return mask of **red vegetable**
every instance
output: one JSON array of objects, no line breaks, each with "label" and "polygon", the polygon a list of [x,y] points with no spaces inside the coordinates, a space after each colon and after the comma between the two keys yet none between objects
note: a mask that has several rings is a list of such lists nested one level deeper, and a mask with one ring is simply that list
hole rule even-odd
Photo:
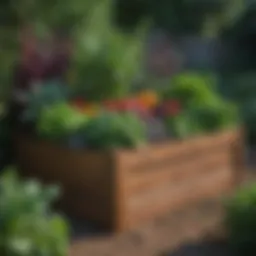
[{"label": "red vegetable", "polygon": [[120,107],[120,103],[117,101],[107,101],[103,103],[103,105],[107,110],[114,111],[118,111]]},{"label": "red vegetable", "polygon": [[161,111],[163,115],[174,116],[178,115],[181,111],[182,110],[180,102],[177,100],[171,100],[164,102],[162,105],[162,111]]},{"label": "red vegetable", "polygon": [[60,79],[64,78],[70,62],[70,58],[72,51],[72,41],[69,40],[69,38],[61,38],[57,35],[52,35],[48,38],[44,40],[40,40],[36,35],[33,27],[26,27],[21,30],[20,36],[21,56],[21,62],[20,64],[23,70],[25,70],[27,75],[30,78],[27,80],[45,80],[57,78]]},{"label": "red vegetable", "polygon": [[75,107],[76,108],[81,110],[85,108],[86,104],[86,102],[81,98],[77,98],[75,99],[70,102],[71,106]]}]

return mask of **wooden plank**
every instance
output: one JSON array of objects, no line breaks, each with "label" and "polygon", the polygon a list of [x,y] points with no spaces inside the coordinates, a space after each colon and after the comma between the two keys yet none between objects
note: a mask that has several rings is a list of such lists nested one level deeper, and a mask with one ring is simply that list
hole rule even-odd
[{"label": "wooden plank", "polygon": [[165,167],[168,165],[170,166],[171,165],[176,166],[182,164],[180,163],[195,161],[198,163],[200,162],[202,158],[207,157],[211,155],[215,155],[220,153],[221,152],[230,152],[230,148],[231,146],[227,144],[223,145],[218,145],[218,147],[211,148],[207,150],[208,149],[196,150],[190,151],[189,153],[181,154],[175,158],[170,154],[164,158],[161,155],[158,159],[154,159],[148,158],[146,162],[144,159],[139,163],[130,170],[130,172],[134,173],[135,175],[144,172],[156,171]]},{"label": "wooden plank", "polygon": [[190,161],[185,160],[181,162],[174,164],[170,163],[168,164],[164,164],[161,168],[155,169],[154,173],[152,171],[131,175],[127,178],[129,178],[126,183],[127,195],[128,193],[130,197],[146,190],[155,189],[153,188],[163,186],[167,183],[174,182],[178,182],[185,179],[190,180],[197,179],[198,176],[202,175],[206,175],[210,174],[214,170],[220,168],[227,168],[230,166],[231,158],[231,154],[227,151],[221,151],[213,155],[207,153],[202,156],[198,156],[199,160],[196,158],[190,159]]},{"label": "wooden plank", "polygon": [[183,141],[171,141],[158,145],[153,145],[135,150],[119,150],[117,153],[121,163],[124,168],[132,170],[135,169],[140,169],[142,163],[150,161],[153,162],[157,161],[159,159],[172,159],[174,160],[178,158],[182,155],[190,155],[194,152],[202,152],[212,150],[223,146],[230,145],[237,137],[237,132],[233,131],[229,132],[226,132],[215,135],[196,138],[190,139]]},{"label": "wooden plank", "polygon": [[18,162],[25,167],[23,171],[25,171],[32,175],[38,173],[44,177],[49,178],[54,182],[58,180],[61,174],[62,183],[73,185],[78,185],[86,179],[98,180],[103,179],[103,174],[108,175],[110,162],[110,158],[108,154],[104,153],[94,153],[90,152],[86,153],[82,151],[59,147],[53,144],[42,141],[35,141],[21,137],[17,144]]},{"label": "wooden plank", "polygon": [[35,177],[46,183],[53,183],[60,184],[63,189],[63,193],[59,204],[66,210],[66,212],[76,217],[88,218],[92,220],[96,220],[104,226],[109,226],[113,224],[114,208],[114,189],[116,181],[114,177],[115,173],[112,168],[113,165],[111,155],[104,152],[95,153],[93,152],[85,152],[81,150],[73,150],[42,141],[38,141],[24,137],[20,137],[17,144],[17,162],[20,169],[20,173],[24,176]]},{"label": "wooden plank", "polygon": [[129,227],[133,227],[141,223],[146,221],[151,220],[164,214],[172,210],[176,210],[183,207],[187,207],[192,204],[200,201],[204,199],[213,198],[221,196],[229,191],[230,189],[232,172],[229,170],[219,170],[211,175],[198,180],[198,182],[193,184],[188,185],[188,183],[182,187],[181,184],[178,184],[169,188],[164,188],[160,191],[157,192],[157,196],[148,195],[148,198],[144,197],[138,198],[139,197],[130,199],[129,204],[127,208],[127,212],[126,225]]}]

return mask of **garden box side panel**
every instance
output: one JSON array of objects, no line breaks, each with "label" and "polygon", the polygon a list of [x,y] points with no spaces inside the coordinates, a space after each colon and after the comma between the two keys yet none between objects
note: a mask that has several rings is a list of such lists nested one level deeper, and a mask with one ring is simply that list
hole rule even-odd
[{"label": "garden box side panel", "polygon": [[144,221],[151,220],[168,212],[174,210],[187,206],[191,203],[206,199],[215,198],[225,195],[228,193],[241,182],[241,175],[244,171],[243,152],[243,147],[242,132],[238,131],[229,131],[209,136],[204,136],[183,141],[163,144],[132,152],[123,150],[118,152],[119,169],[118,169],[122,186],[122,203],[120,229],[129,229],[135,227]]},{"label": "garden box side panel", "polygon": [[189,204],[205,199],[218,197],[226,194],[240,182],[244,167],[241,155],[243,150],[242,134],[238,131],[229,131],[210,136],[204,136],[183,141],[162,143],[158,145],[150,145],[137,150],[118,150],[111,152],[94,152],[83,150],[74,150],[62,148],[52,143],[36,140],[22,135],[16,140],[17,156],[18,165],[23,175],[37,177],[46,182],[52,182],[61,184],[64,190],[62,201],[65,209],[74,216],[82,217],[84,219],[96,221],[100,224],[115,231],[122,231],[136,227],[144,221],[149,221],[170,211],[189,206]]},{"label": "garden box side panel", "polygon": [[29,177],[35,177],[47,184],[59,184],[63,191],[60,202],[61,208],[67,213],[75,217],[91,220],[97,222],[107,228],[113,228],[115,215],[114,212],[114,198],[115,180],[112,161],[112,155],[106,152],[91,152],[80,150],[74,150],[62,147],[49,142],[34,139],[30,137],[19,134],[16,138],[16,145],[17,165],[22,176]]}]

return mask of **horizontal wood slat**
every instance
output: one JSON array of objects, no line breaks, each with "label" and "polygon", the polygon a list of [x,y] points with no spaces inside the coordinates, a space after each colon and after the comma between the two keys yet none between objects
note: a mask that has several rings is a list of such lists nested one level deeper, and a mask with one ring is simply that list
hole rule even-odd
[{"label": "horizontal wood slat", "polygon": [[169,211],[178,209],[180,207],[191,204],[196,201],[205,199],[213,197],[218,197],[223,195],[230,190],[230,182],[231,174],[230,170],[220,170],[209,177],[207,176],[193,183],[187,182],[183,184],[178,184],[171,186],[171,184],[169,188],[164,188],[160,191],[156,191],[157,194],[153,195],[153,191],[145,197],[137,197],[131,198],[127,206],[127,221],[126,226],[133,226],[144,221],[155,218],[155,216],[160,216]]},{"label": "horizontal wood slat", "polygon": [[18,162],[24,166],[23,171],[31,175],[39,173],[42,176],[53,181],[58,181],[61,175],[61,182],[66,184],[78,186],[85,179],[99,180],[103,178],[103,173],[109,178],[109,168],[111,160],[109,154],[99,152],[95,153],[89,152],[85,154],[83,151],[74,151],[67,148],[58,147],[53,144],[42,141],[35,141],[32,139],[25,137],[18,137],[18,140],[16,144]]},{"label": "horizontal wood slat", "polygon": [[141,148],[137,150],[128,151],[124,150],[117,151],[118,157],[123,165],[123,168],[134,170],[140,170],[142,163],[155,162],[159,159],[166,159],[170,158],[174,160],[178,158],[182,155],[187,155],[188,157],[195,152],[203,152],[207,149],[208,150],[213,150],[220,147],[229,145],[231,143],[236,139],[238,133],[234,132],[227,132],[219,134],[215,136],[208,136],[190,139],[183,141],[171,141],[168,143],[157,145],[152,145],[149,147]]},{"label": "horizontal wood slat", "polygon": [[194,158],[189,161],[184,160],[179,163],[173,164],[172,163],[166,164],[160,169],[155,169],[155,172],[144,173],[140,175],[136,174],[132,175],[127,175],[126,188],[129,192],[126,194],[133,195],[140,192],[144,190],[151,189],[157,186],[161,186],[168,182],[178,182],[184,179],[190,180],[197,179],[199,175],[207,175],[214,171],[220,167],[222,168],[224,167],[229,169],[231,161],[231,156],[226,152],[219,151],[221,152],[211,155],[203,155],[200,162],[194,160],[196,159]]}]

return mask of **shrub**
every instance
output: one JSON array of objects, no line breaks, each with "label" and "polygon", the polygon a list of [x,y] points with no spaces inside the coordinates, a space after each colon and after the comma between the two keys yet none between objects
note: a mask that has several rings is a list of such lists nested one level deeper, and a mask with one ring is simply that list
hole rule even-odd
[{"label": "shrub", "polygon": [[228,233],[230,244],[234,251],[243,256],[248,256],[255,255],[256,247],[256,184],[242,189],[229,199],[226,206],[227,211],[226,214],[226,225]]},{"label": "shrub", "polygon": [[19,179],[14,171],[7,170],[0,178],[0,254],[4,256],[33,256],[37,255],[54,256],[62,256],[67,255],[68,241],[68,230],[65,221],[58,215],[52,214],[49,207],[52,199],[56,197],[58,190],[54,187],[42,188],[40,184],[34,180],[22,181]]}]

